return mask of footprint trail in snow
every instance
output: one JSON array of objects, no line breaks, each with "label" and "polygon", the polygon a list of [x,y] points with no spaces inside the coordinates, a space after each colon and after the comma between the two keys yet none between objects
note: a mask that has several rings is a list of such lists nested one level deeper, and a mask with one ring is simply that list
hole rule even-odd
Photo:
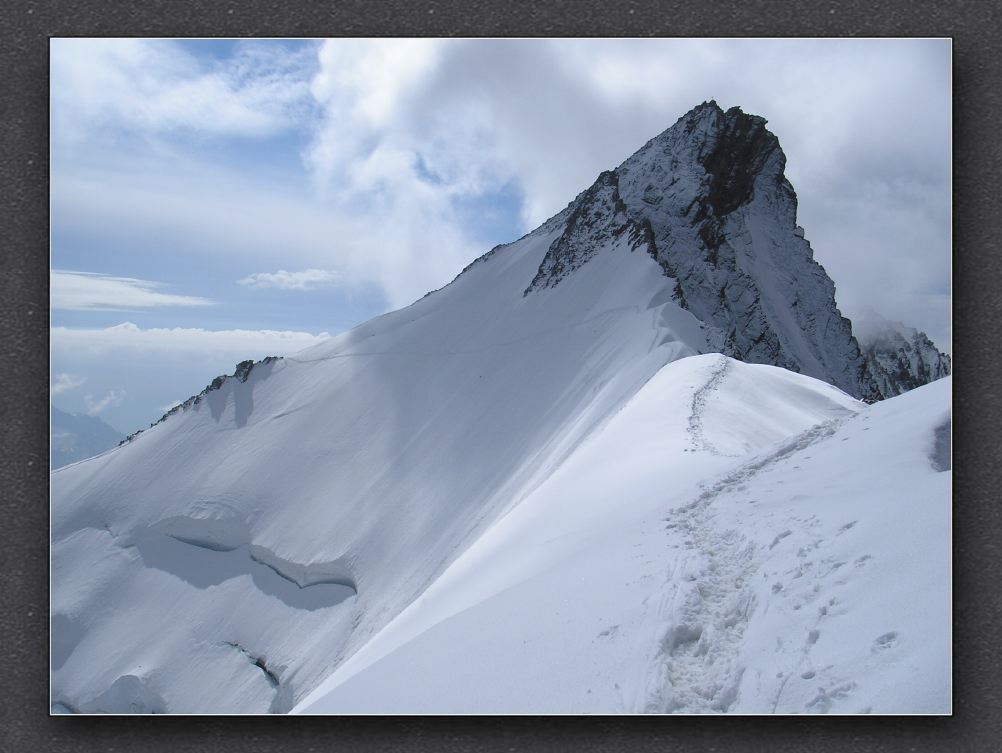
[{"label": "footprint trail in snow", "polygon": [[[677,541],[681,551],[668,567],[668,578],[663,588],[656,617],[662,624],[644,685],[643,711],[650,713],[683,712],[727,712],[736,699],[744,670],[738,663],[742,636],[757,603],[749,583],[760,565],[759,548],[736,528],[722,528],[717,524],[714,503],[722,493],[741,491],[745,482],[785,458],[835,433],[845,417],[821,423],[801,433],[772,452],[756,458],[729,473],[704,490],[693,502],[673,510],[665,526]],[[709,399],[725,378],[729,363],[726,359],[694,393],[688,430],[698,448],[720,454],[703,436],[703,416]],[[788,529],[775,536],[773,547],[791,533]],[[830,704],[822,697],[816,710],[825,710]]]}]

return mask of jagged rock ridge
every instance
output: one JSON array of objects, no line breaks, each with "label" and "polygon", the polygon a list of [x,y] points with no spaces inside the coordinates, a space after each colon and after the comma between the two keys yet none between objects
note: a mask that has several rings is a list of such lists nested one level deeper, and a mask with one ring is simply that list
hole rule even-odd
[{"label": "jagged rock ridge", "polygon": [[627,232],[632,251],[643,246],[656,258],[656,250],[650,225],[647,221],[639,222],[629,218],[619,193],[617,175],[610,170],[601,174],[595,184],[585,192],[574,204],[568,216],[563,233],[552,243],[538,270],[536,275],[522,295],[527,295],[534,290],[556,286],[563,277],[579,268],[604,247]]},{"label": "jagged rock ridge", "polygon": [[585,246],[575,236],[583,214],[592,227],[603,223],[595,214],[597,196],[604,196],[609,225],[622,229],[629,223],[648,237],[648,245],[667,275],[676,279],[675,299],[707,325],[711,346],[726,354],[749,362],[771,364],[823,379],[860,398],[871,401],[886,397],[870,374],[850,325],[836,307],[834,286],[796,223],[797,197],[784,172],[786,159],[777,139],[766,127],[766,119],[732,108],[725,112],[712,100],[699,105],[614,170],[606,172],[563,213],[567,216],[565,234],[555,241],[526,292],[553,286],[594,254],[594,237]]},{"label": "jagged rock ridge", "polygon": [[857,334],[867,366],[882,394],[888,397],[902,393],[949,375],[952,369],[952,361],[950,356],[940,351],[924,332],[895,321],[889,320],[871,310],[854,322],[854,330]]},{"label": "jagged rock ridge", "polygon": [[[228,379],[235,379],[242,383],[246,381],[253,369],[257,366],[266,366],[281,359],[277,356],[268,356],[260,361],[246,360],[236,364],[233,375],[220,375],[214,378],[202,391],[169,409],[156,421],[150,424],[150,428],[162,423],[171,416],[188,409],[193,406],[198,405],[207,394],[213,391],[221,389]],[[132,441],[146,430],[139,429],[121,440],[118,444],[122,445]]]}]

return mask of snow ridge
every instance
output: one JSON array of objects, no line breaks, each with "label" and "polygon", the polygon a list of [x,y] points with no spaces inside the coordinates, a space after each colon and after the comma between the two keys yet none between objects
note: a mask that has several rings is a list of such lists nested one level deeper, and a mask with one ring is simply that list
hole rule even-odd
[{"label": "snow ridge", "polygon": [[[684,550],[671,562],[656,615],[664,625],[644,684],[646,695],[641,708],[648,713],[700,713],[728,711],[737,698],[745,668],[738,663],[743,632],[757,604],[750,583],[759,566],[758,547],[736,528],[719,529],[712,505],[720,494],[743,490],[750,479],[785,458],[833,435],[846,418],[836,418],[812,427],[777,448],[746,463],[709,486],[693,502],[670,511],[665,528],[683,539]],[[709,396],[718,389],[730,362],[724,358],[702,387],[694,392],[689,427],[701,425],[700,415]],[[791,532],[787,530],[776,536],[770,549]]]}]

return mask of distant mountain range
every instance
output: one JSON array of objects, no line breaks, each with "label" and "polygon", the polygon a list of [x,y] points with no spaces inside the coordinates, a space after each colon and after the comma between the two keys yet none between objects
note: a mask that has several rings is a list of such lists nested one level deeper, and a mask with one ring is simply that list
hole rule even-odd
[{"label": "distant mountain range", "polygon": [[125,437],[98,417],[75,413],[68,413],[51,406],[51,468],[56,469],[71,463],[91,457],[117,446]]}]

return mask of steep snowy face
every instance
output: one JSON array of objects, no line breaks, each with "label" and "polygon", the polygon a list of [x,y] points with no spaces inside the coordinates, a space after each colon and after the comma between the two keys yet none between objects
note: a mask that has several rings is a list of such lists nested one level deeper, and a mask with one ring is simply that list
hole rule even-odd
[{"label": "steep snowy face", "polygon": [[594,184],[577,198],[564,213],[563,232],[550,246],[534,278],[523,294],[527,295],[535,290],[554,287],[604,249],[615,245],[616,241],[625,236],[631,250],[642,248],[651,256],[656,258],[656,248],[650,224],[646,220],[639,222],[629,217],[619,192],[618,177],[615,172],[607,171],[602,173]]},{"label": "steep snowy face", "polygon": [[[796,220],[797,198],[784,174],[785,157],[776,137],[765,128],[766,120],[734,108],[724,112],[712,101],[692,110],[613,171],[602,175],[596,184],[572,205],[572,221],[585,214],[595,226],[604,222],[582,207],[596,208],[595,195],[606,196],[606,224],[649,234],[648,245],[666,274],[675,280],[675,300],[707,325],[710,347],[744,361],[774,365],[823,379],[860,398],[873,401],[881,396],[869,374],[848,320],[836,308],[833,283],[818,263]],[[552,283],[556,275],[587,261],[590,254],[563,240],[562,247],[553,246],[538,276]],[[568,231],[575,230],[577,222],[568,222]]]},{"label": "steep snowy face", "polygon": [[[672,284],[651,256],[646,235],[627,223],[610,184],[598,187],[573,221],[568,212],[523,239],[484,256],[444,289],[295,356],[239,366],[232,378],[219,378],[152,427],[100,457],[59,470],[52,477],[53,707],[81,711],[259,712],[286,711],[420,595],[450,562],[572,455],[578,445],[611,418],[664,364],[708,350],[699,321],[672,301]],[[543,265],[552,248],[562,251],[557,264]]]},{"label": "steep snowy face", "polygon": [[872,310],[854,322],[854,329],[861,345],[868,369],[883,397],[889,398],[950,375],[952,366],[951,357],[939,351],[925,333],[901,323],[887,320]]}]

